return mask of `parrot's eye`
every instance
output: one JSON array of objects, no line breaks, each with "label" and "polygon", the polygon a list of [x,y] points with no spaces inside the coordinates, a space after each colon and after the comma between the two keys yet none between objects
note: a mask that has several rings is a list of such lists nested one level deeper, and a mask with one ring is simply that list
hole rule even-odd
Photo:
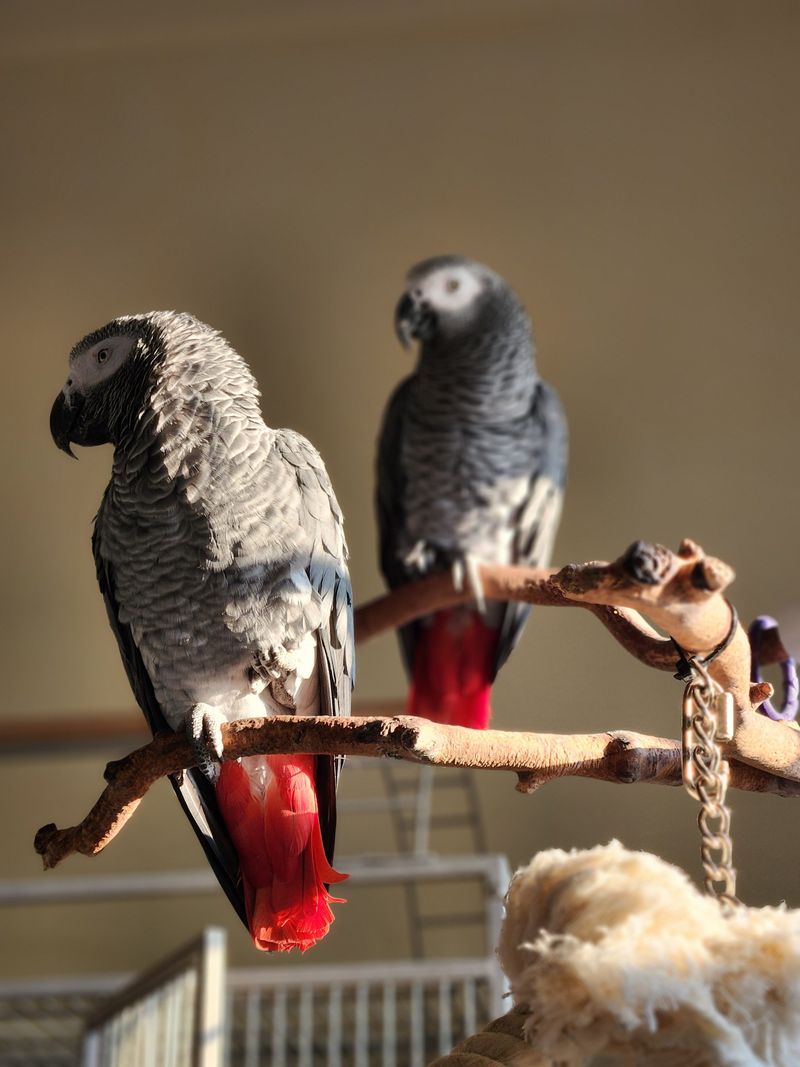
[{"label": "parrot's eye", "polygon": [[460,288],[460,283],[458,279],[454,278],[449,278],[446,282],[445,288],[447,292],[451,293],[456,291]]},{"label": "parrot's eye", "polygon": [[110,353],[109,348],[102,348],[97,351],[96,355],[96,359],[99,364],[105,363],[109,357]]}]

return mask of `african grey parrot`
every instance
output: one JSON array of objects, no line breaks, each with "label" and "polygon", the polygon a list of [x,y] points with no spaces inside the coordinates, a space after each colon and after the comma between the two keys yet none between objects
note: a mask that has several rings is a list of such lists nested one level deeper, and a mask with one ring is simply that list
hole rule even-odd
[{"label": "african grey parrot", "polygon": [[69,354],[69,376],[50,413],[55,444],[70,453],[70,444],[114,444],[112,476],[95,521],[93,548],[99,582],[131,686],[153,732],[188,729],[204,770],[191,769],[172,782],[220,883],[260,949],[279,951],[310,946],[326,933],[333,918],[327,885],[343,878],[332,867],[338,763],[328,756],[257,756],[216,764],[222,752],[220,723],[238,718],[290,714],[349,715],[353,669],[352,601],[341,515],[322,460],[312,446],[296,432],[267,428],[261,417],[257,386],[246,364],[219,333],[188,314],[155,312],[118,318],[84,338]]},{"label": "african grey parrot", "polygon": [[420,342],[417,369],[399,385],[386,406],[376,465],[381,567],[390,588],[414,581],[427,572],[452,567],[458,582],[466,576],[477,597],[472,605],[435,613],[400,629],[401,648],[411,680],[408,712],[452,724],[484,729],[489,722],[491,684],[520,636],[530,610],[525,604],[483,603],[476,563],[547,565],[550,557],[561,511],[567,464],[567,426],[557,393],[537,375],[531,326],[522,305],[505,281],[489,268],[460,256],[440,256],[413,266],[395,313],[396,332],[405,348],[414,338]]}]

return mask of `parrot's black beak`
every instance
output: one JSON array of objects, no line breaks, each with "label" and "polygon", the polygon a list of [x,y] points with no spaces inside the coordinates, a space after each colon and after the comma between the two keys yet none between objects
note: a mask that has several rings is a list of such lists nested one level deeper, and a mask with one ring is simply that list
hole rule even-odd
[{"label": "parrot's black beak", "polygon": [[399,341],[404,349],[409,349],[414,335],[413,328],[416,306],[411,296],[406,292],[396,306],[394,319],[395,331]]},{"label": "parrot's black beak", "polygon": [[412,340],[425,341],[432,336],[435,326],[435,315],[427,302],[417,300],[407,291],[401,298],[396,306],[394,321],[396,334],[404,349],[409,349]]},{"label": "parrot's black beak", "polygon": [[70,447],[72,439],[71,432],[76,422],[80,409],[80,405],[74,397],[69,405],[62,391],[57,397],[50,412],[50,430],[54,441],[58,448],[69,454],[73,458],[77,458]]}]

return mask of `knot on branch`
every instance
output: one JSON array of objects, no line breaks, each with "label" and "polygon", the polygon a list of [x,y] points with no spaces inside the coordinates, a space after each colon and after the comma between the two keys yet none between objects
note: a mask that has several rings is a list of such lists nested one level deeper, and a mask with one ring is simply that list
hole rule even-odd
[{"label": "knot on branch", "polygon": [[649,610],[655,607],[668,608],[677,614],[725,589],[736,577],[733,569],[715,557],[707,556],[702,548],[686,538],[676,554],[661,544],[642,541],[635,541],[619,559],[611,563],[596,562],[567,565],[553,576],[553,581],[567,596],[589,603],[638,607]]},{"label": "knot on branch", "polygon": [[621,568],[626,573],[636,582],[646,585],[655,585],[662,581],[669,569],[673,553],[659,544],[642,541],[632,543],[622,557],[620,562]]},{"label": "knot on branch", "polygon": [[631,739],[624,734],[616,733],[610,739],[605,752],[610,768],[619,781],[628,784],[638,781],[641,777],[641,760],[642,750],[633,747]]},{"label": "knot on branch", "polygon": [[614,781],[623,784],[646,782],[661,782],[676,785],[681,783],[680,750],[676,742],[660,739],[658,744],[653,743],[655,739],[629,732],[615,731],[607,735],[609,739],[604,750],[603,761]]},{"label": "knot on branch", "polygon": [[33,844],[35,852],[43,857],[43,864],[45,869],[55,865],[55,862],[48,862],[48,853],[53,840],[59,832],[58,829],[54,823],[48,823],[40,828],[35,835]]}]

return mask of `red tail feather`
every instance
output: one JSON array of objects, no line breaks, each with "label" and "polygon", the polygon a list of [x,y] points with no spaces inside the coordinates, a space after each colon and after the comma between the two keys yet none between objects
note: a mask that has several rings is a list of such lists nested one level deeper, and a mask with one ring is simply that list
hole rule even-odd
[{"label": "red tail feather", "polygon": [[412,681],[408,702],[408,713],[425,717],[441,723],[483,729],[487,727],[491,713],[490,704],[492,666],[497,640],[497,631],[486,624],[474,609],[458,609],[437,612],[419,637],[415,652]]},{"label": "red tail feather", "polygon": [[326,934],[333,919],[330,903],[342,902],[330,895],[324,886],[344,880],[347,876],[334,871],[326,858],[320,830],[313,755],[249,757],[244,765],[239,761],[224,761],[217,786],[217,800],[239,856],[249,926],[256,947],[268,951],[288,951],[296,946],[304,951]]}]

